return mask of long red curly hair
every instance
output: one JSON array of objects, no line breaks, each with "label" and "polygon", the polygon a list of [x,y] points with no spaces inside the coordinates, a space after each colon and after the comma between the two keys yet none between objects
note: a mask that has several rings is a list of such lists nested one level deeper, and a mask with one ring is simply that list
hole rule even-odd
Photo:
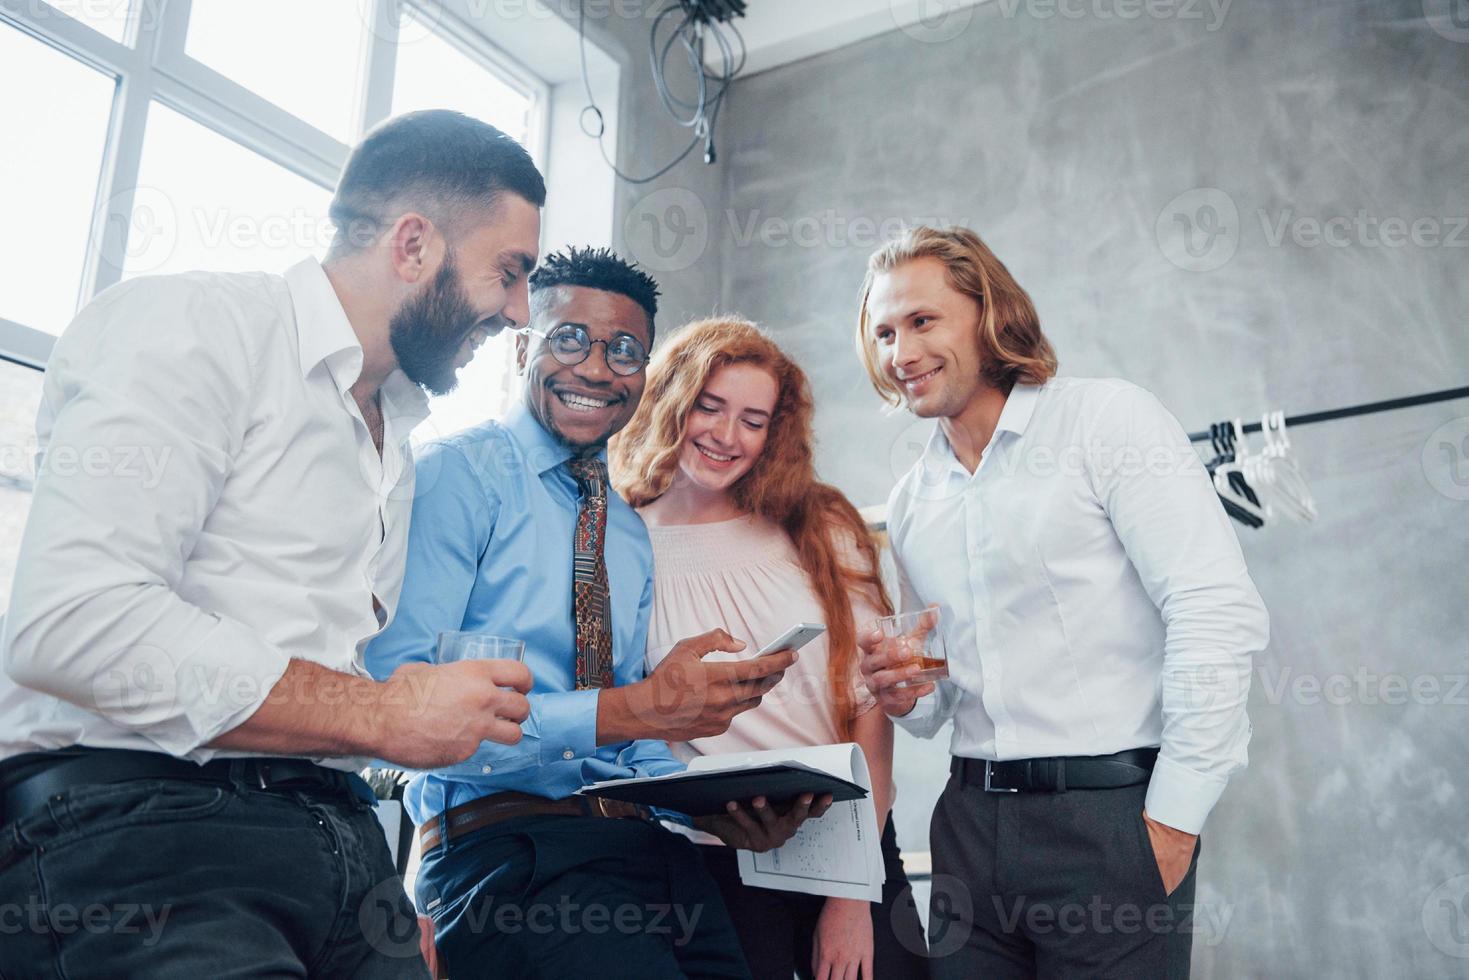
[{"label": "long red curly hair", "polygon": [[632,507],[642,507],[657,499],[673,485],[690,412],[714,372],[729,364],[751,364],[767,370],[777,381],[778,395],[763,451],[750,470],[730,487],[729,493],[737,508],[773,522],[788,534],[823,611],[829,650],[828,679],[834,695],[834,724],[844,740],[850,740],[857,627],[850,608],[852,592],[863,595],[886,616],[893,607],[880,578],[877,548],[858,511],[837,488],[818,481],[813,464],[813,405],[806,374],[757,326],[740,318],[722,317],[694,321],[677,332],[650,360],[643,398],[633,418],[611,442],[610,455],[613,484]]}]

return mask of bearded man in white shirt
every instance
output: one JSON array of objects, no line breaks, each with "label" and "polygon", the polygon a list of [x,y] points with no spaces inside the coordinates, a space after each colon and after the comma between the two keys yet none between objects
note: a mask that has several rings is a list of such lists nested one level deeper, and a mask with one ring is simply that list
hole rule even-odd
[{"label": "bearded man in white shirt", "polygon": [[[394,618],[400,591],[415,473],[407,436],[428,413],[425,391],[445,392],[485,338],[528,321],[527,275],[536,264],[544,181],[525,150],[496,128],[455,112],[431,111],[389,119],[351,153],[331,205],[337,236],[324,264],[309,258],[280,275],[192,273],[127,281],[86,306],[54,345],[38,420],[39,470],[4,627],[0,706],[0,908],[27,911],[4,922],[0,975],[16,978],[281,976],[426,978],[414,919],[357,770],[374,758],[426,769],[464,760],[485,741],[518,742],[531,676],[516,662],[416,663],[377,683],[363,668],[362,648]],[[156,486],[131,469],[73,465],[101,450],[165,461]]]},{"label": "bearded man in white shirt", "polygon": [[953,720],[951,775],[930,825],[935,879],[929,925],[934,977],[1187,977],[1198,836],[1230,774],[1244,767],[1250,729],[1245,710],[1251,659],[1268,641],[1267,613],[1248,575],[1235,534],[1183,429],[1151,394],[1125,381],[1056,378],[1056,359],[1029,297],[979,237],[969,230],[919,227],[881,249],[869,261],[857,333],[857,348],[879,394],[938,424],[921,459],[901,479],[888,500],[888,527],[904,611],[936,606],[950,661],[948,678],[920,684],[908,649],[869,630],[862,636],[864,679],[889,715],[915,735],[929,737]]}]

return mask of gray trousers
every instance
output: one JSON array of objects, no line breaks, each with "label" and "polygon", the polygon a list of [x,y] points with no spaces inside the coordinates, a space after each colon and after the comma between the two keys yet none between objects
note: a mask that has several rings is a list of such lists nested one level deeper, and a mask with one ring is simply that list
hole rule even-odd
[{"label": "gray trousers", "polygon": [[1057,793],[991,793],[951,777],[935,808],[931,825],[933,876],[929,921],[931,975],[938,980],[984,978],[1185,978],[1189,975],[1198,848],[1186,877],[1170,895],[1165,893],[1142,816],[1146,784],[1116,789],[1080,789]]}]

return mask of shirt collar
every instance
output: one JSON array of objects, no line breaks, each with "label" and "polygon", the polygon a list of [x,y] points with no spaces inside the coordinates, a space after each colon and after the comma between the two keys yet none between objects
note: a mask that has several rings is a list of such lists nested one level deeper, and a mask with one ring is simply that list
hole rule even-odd
[{"label": "shirt collar", "polygon": [[[1018,436],[1023,435],[1033,415],[1040,388],[1036,385],[1016,383],[1008,395],[991,440],[991,445],[1001,432],[1010,432]],[[941,426],[936,425],[927,445],[922,458],[926,479],[937,479],[955,471],[967,478],[969,474],[959,462]]]},{"label": "shirt collar", "polygon": [[[307,378],[319,364],[325,364],[339,390],[345,395],[362,372],[363,350],[336,292],[318,260],[309,256],[290,267],[284,274],[294,308],[302,375]],[[431,408],[424,391],[398,368],[386,378],[380,390],[384,413],[405,435],[428,417]]]},{"label": "shirt collar", "polygon": [[[523,402],[516,402],[506,413],[503,424],[513,435],[524,453],[529,465],[539,476],[563,464],[574,455],[572,449],[546,430]],[[608,456],[605,447],[596,454],[606,464]]]},{"label": "shirt collar", "polygon": [[959,462],[941,425],[935,424],[922,458],[924,484],[935,484],[953,472],[966,477],[967,473]]},{"label": "shirt collar", "polygon": [[996,427],[996,432],[1007,431],[1020,435],[1024,433],[1033,414],[1040,386],[1028,384],[1016,383],[1007,398]]},{"label": "shirt collar", "polygon": [[284,274],[294,308],[302,375],[307,377],[319,364],[326,362],[342,390],[348,389],[360,373],[363,356],[361,345],[323,268],[315,258],[309,257],[288,268]]}]

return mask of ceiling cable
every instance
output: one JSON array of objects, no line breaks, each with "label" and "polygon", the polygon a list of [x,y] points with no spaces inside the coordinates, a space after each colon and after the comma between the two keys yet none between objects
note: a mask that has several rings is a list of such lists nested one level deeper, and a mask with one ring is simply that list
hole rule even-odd
[{"label": "ceiling cable", "polygon": [[[702,142],[706,165],[716,162],[714,134],[720,109],[731,81],[744,69],[747,53],[743,37],[731,21],[744,14],[745,0],[675,0],[657,14],[649,31],[649,54],[651,71],[662,106],[677,126],[694,131],[690,143],[670,162],[649,176],[634,177],[622,172],[608,154],[604,139],[607,124],[592,92],[587,64],[585,24],[586,13],[584,0],[577,14],[581,68],[587,103],[580,116],[580,127],[587,136],[597,140],[603,159],[619,178],[629,183],[644,184],[660,178],[680,163]],[[681,49],[698,87],[692,101],[676,95],[668,84],[668,61],[676,46]],[[706,52],[717,51],[720,70],[711,74],[706,65]],[[677,19],[666,39],[659,43],[660,31]]]}]

